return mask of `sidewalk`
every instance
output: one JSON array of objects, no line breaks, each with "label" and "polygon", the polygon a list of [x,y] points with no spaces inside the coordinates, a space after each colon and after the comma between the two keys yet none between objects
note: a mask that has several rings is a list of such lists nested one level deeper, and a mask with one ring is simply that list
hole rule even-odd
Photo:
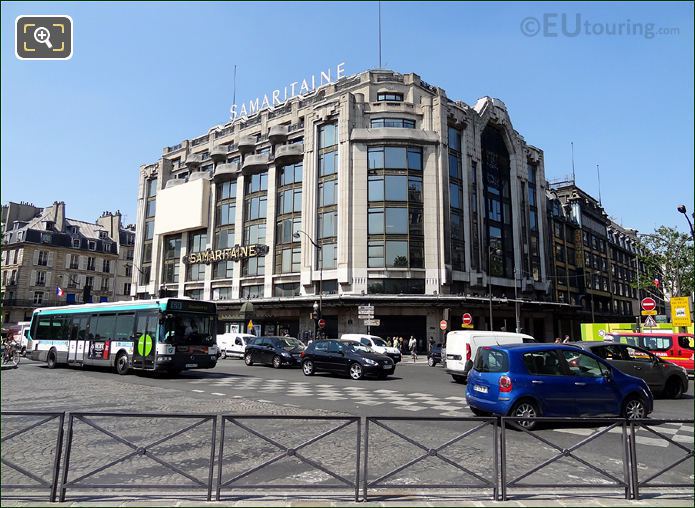
[{"label": "sidewalk", "polygon": [[207,502],[202,497],[174,497],[170,494],[157,495],[123,496],[108,498],[98,498],[76,495],[70,496],[68,501],[61,503],[48,503],[45,496],[28,499],[3,498],[2,507],[54,506],[59,507],[103,507],[107,506],[130,507],[150,507],[161,506],[184,507],[204,506],[259,507],[318,507],[322,506],[337,507],[395,507],[404,506],[416,508],[423,507],[481,507],[485,506],[514,507],[569,507],[573,506],[592,507],[679,507],[693,506],[693,497],[679,494],[668,495],[648,494],[639,500],[626,500],[618,496],[595,497],[585,492],[557,497],[528,494],[514,494],[514,499],[506,501],[496,501],[479,497],[467,500],[457,496],[442,495],[435,498],[420,497],[404,495],[383,500],[380,495],[370,495],[370,500],[366,502],[355,502],[351,496],[340,495],[330,498],[324,495],[300,495],[290,496],[280,493],[268,496],[235,496],[234,500],[222,495],[222,501]]}]

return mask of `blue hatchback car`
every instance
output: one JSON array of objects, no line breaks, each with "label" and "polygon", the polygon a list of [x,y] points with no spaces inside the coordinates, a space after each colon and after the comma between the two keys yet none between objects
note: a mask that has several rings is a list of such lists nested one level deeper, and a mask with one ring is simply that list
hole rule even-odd
[{"label": "blue hatchback car", "polygon": [[[474,365],[469,374],[466,395],[467,401],[474,414],[528,417],[619,416],[632,419],[646,417],[653,409],[653,396],[648,386],[643,380],[623,373],[592,353],[568,345],[548,344],[512,344],[479,348]],[[534,422],[518,422],[529,429],[534,427]]]}]

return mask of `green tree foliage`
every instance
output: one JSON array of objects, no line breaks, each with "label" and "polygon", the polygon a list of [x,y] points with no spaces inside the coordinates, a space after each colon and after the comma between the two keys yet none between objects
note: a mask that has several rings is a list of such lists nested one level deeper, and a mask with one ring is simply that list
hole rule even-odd
[{"label": "green tree foliage", "polygon": [[640,260],[640,276],[635,286],[641,289],[654,288],[653,279],[658,276],[661,280],[662,288],[667,298],[671,296],[688,296],[695,286],[694,271],[694,250],[692,237],[688,234],[683,233],[672,227],[659,226],[653,234],[640,236],[638,245]]}]

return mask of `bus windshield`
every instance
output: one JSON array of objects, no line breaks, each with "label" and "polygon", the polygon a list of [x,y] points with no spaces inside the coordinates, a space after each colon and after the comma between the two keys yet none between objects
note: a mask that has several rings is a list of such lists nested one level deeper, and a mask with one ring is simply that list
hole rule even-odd
[{"label": "bus windshield", "polygon": [[174,345],[212,345],[214,342],[213,332],[214,320],[213,316],[188,313],[178,313],[174,314],[167,314],[164,323],[164,333],[159,341]]}]

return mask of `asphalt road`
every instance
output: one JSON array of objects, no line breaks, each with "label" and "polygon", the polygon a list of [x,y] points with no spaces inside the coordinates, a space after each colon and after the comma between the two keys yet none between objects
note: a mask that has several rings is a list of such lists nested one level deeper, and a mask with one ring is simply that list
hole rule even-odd
[{"label": "asphalt road", "polygon": [[[358,381],[325,373],[307,377],[298,368],[275,369],[263,366],[246,366],[242,360],[225,359],[215,369],[186,372],[175,378],[141,375],[118,376],[104,370],[66,369],[48,370],[45,365],[24,360],[18,369],[2,373],[2,410],[158,412],[218,413],[267,415],[267,419],[255,421],[248,427],[273,436],[274,441],[301,443],[330,428],[330,423],[271,421],[273,415],[340,415],[421,418],[417,421],[385,421],[386,428],[370,423],[369,454],[369,477],[372,481],[429,450],[434,449],[475,427],[477,422],[432,421],[432,417],[473,417],[465,402],[465,385],[455,384],[440,366],[429,368],[423,360],[416,364],[400,362],[394,375],[385,380],[366,379]],[[515,431],[507,432],[508,476],[512,479],[594,434],[595,426],[564,422],[535,431],[532,435]],[[239,426],[228,426],[224,445],[230,447],[230,460],[224,461],[224,478],[230,478],[261,460],[270,460],[278,449]],[[492,426],[484,427],[442,449],[447,457],[484,477],[492,468]],[[643,428],[637,432],[637,458],[642,479],[679,460],[686,453],[676,445]],[[614,429],[575,450],[578,458],[620,479],[622,474],[620,430]],[[563,457],[523,481],[541,483],[606,483],[607,477],[570,457]],[[385,480],[415,485],[461,481],[462,472],[434,455]],[[347,477],[355,460],[354,434],[349,428],[311,446],[312,452],[323,456],[320,462]],[[332,479],[304,463],[282,464],[277,462],[243,481],[283,481],[289,476],[295,481],[324,482]],[[125,452],[102,436],[75,443],[73,458],[80,469],[71,478],[103,463],[102,454]],[[207,454],[204,437],[171,444],[166,450],[191,472],[202,478]],[[3,445],[3,457],[45,468],[35,462],[50,455],[47,444],[38,446],[35,435],[16,446]],[[692,380],[687,394],[680,400],[657,400],[653,418],[694,418]],[[693,445],[693,424],[663,424],[654,429],[687,448]],[[692,457],[657,479],[693,484]],[[139,423],[112,427],[113,433],[125,432],[134,441],[152,436],[152,424]],[[141,479],[153,477],[149,481],[176,481],[175,475],[162,476],[149,466],[132,464]],[[108,469],[99,481],[117,481],[118,473]],[[169,421],[154,425],[161,432],[174,430]],[[3,417],[3,436],[13,429]],[[421,443],[425,448],[419,448],[405,438]]]}]

